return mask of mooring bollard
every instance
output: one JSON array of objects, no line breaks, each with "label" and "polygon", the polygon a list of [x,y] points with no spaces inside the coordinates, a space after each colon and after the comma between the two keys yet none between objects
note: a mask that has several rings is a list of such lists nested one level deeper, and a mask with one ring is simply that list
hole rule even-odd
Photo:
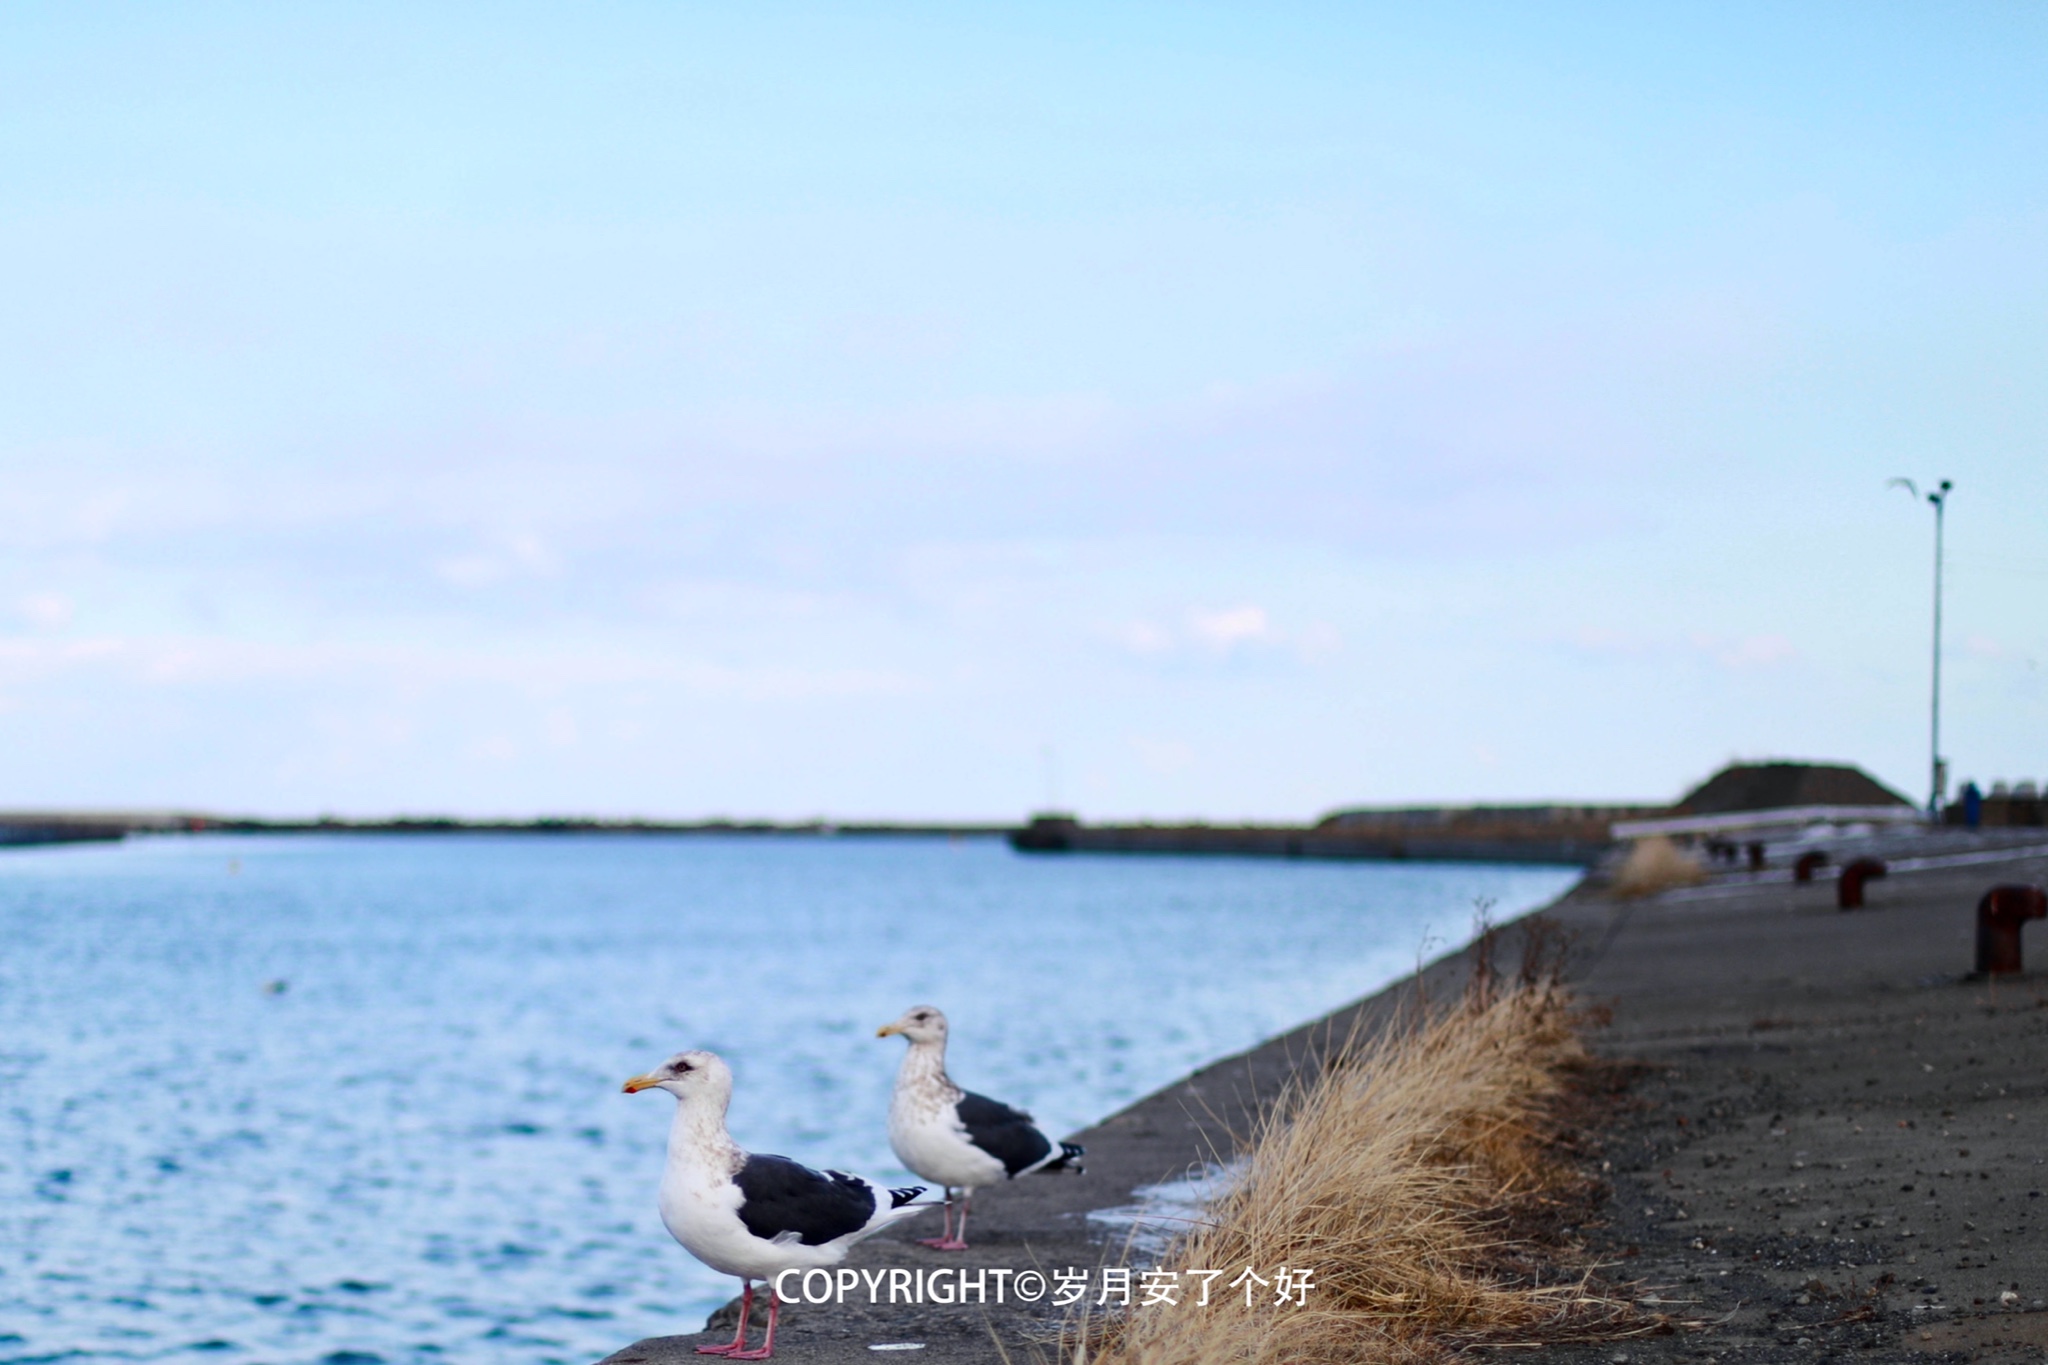
[{"label": "mooring bollard", "polygon": [[1748,868],[1753,871],[1762,871],[1765,866],[1765,846],[1761,841],[1748,843],[1747,848]]},{"label": "mooring bollard", "polygon": [[2022,972],[2021,929],[2025,919],[2048,918],[2048,893],[2039,887],[2021,884],[2005,884],[1992,887],[1977,904],[1976,974],[1981,975],[2014,974]]},{"label": "mooring bollard", "polygon": [[1798,882],[1810,882],[1816,869],[1828,865],[1829,857],[1824,851],[1814,850],[1800,856],[1794,867],[1794,879]]},{"label": "mooring bollard", "polygon": [[1849,862],[1843,869],[1837,881],[1838,908],[1843,910],[1864,908],[1864,889],[1866,880],[1884,878],[1887,874],[1887,866],[1882,860],[1872,857],[1860,857]]}]

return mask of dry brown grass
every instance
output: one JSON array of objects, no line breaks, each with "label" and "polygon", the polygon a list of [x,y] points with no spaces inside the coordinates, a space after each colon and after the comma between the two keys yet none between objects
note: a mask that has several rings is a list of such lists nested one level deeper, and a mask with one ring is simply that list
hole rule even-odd
[{"label": "dry brown grass", "polygon": [[1228,1268],[1217,1292],[1247,1264],[1269,1279],[1277,1266],[1311,1269],[1315,1285],[1303,1307],[1275,1307],[1270,1292],[1248,1309],[1241,1292],[1212,1294],[1210,1306],[1139,1306],[1121,1319],[1074,1324],[1062,1356],[1096,1365],[1189,1365],[1437,1361],[1469,1345],[1609,1336],[1641,1329],[1626,1302],[1595,1293],[1585,1269],[1559,1268],[1530,1238],[1544,1206],[1585,1194],[1587,1182],[1560,1153],[1558,1114],[1573,1075],[1587,1064],[1568,995],[1550,973],[1526,969],[1519,979],[1499,982],[1483,964],[1471,990],[1449,1006],[1414,1005],[1402,1024],[1344,1044],[1314,1079],[1283,1099],[1255,1133],[1228,1193],[1159,1260],[1162,1267]]},{"label": "dry brown grass", "polygon": [[1697,859],[1664,836],[1658,835],[1634,841],[1610,888],[1616,896],[1628,898],[1641,897],[1680,887],[1701,884],[1706,878],[1705,870]]}]

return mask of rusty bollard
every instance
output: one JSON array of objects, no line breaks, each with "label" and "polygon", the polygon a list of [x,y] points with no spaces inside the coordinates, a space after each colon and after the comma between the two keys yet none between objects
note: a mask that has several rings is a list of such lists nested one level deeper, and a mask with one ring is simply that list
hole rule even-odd
[{"label": "rusty bollard", "polygon": [[1812,882],[1815,870],[1828,864],[1829,858],[1825,852],[1815,849],[1800,856],[1794,865],[1794,878],[1796,882]]},{"label": "rusty bollard", "polygon": [[1887,874],[1887,866],[1882,860],[1872,857],[1860,857],[1849,862],[1843,869],[1837,881],[1837,894],[1838,908],[1845,911],[1864,908],[1864,888],[1866,880],[1884,878]]},{"label": "rusty bollard", "polygon": [[1977,908],[1976,975],[2014,974],[2022,972],[2021,929],[2025,919],[2048,918],[2048,893],[2039,887],[2021,884],[2005,884],[1992,887],[1981,899]]},{"label": "rusty bollard", "polygon": [[1746,850],[1749,870],[1754,871],[1762,871],[1765,866],[1765,846],[1761,841],[1748,843]]}]

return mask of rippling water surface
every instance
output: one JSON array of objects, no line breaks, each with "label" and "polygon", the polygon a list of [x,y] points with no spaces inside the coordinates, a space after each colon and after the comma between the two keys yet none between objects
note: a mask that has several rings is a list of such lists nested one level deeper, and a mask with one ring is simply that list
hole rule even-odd
[{"label": "rippling water surface", "polygon": [[1199,1065],[1371,990],[1467,935],[1474,898],[1491,898],[1497,918],[1552,898],[1574,875],[1554,869],[1163,858],[1019,858],[995,840],[312,836],[172,839],[0,854],[0,1362],[192,1358],[357,1365],[451,1359],[585,1364],[641,1335],[692,1330],[733,1290],[670,1242],[653,1208],[671,1100],[619,1094],[619,1081],[687,1045],[721,1051],[738,1073],[731,1126],[745,1146],[900,1177],[883,1132],[888,1091],[902,1045],[872,1032],[912,1002],[938,1002],[954,1020],[953,1073],[969,1085],[1031,1108],[1051,1130],[1079,1128]]}]

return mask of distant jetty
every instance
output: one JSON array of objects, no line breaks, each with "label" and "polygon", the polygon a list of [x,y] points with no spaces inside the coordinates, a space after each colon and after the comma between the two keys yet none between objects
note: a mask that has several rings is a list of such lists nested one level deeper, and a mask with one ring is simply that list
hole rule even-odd
[{"label": "distant jetty", "polygon": [[127,819],[117,816],[27,812],[0,812],[0,847],[11,846],[57,844],[119,840],[135,828]]},{"label": "distant jetty", "polygon": [[1013,847],[1026,853],[1113,853],[1200,854],[1330,859],[1419,860],[1592,866],[1614,846],[1613,824],[1669,814],[1665,805],[1554,805],[1409,807],[1339,811],[1312,825],[1129,824],[1092,826],[1062,812],[1042,814],[1008,836]]},{"label": "distant jetty", "polygon": [[189,812],[0,812],[0,847],[117,840],[136,834],[213,834],[556,835],[715,835],[811,837],[845,836],[996,837],[1012,831],[1008,824],[964,824],[808,821],[796,822],[749,821],[717,818],[690,822],[567,816],[512,820],[477,820],[430,815],[351,819],[328,816],[308,819],[264,819]]}]

